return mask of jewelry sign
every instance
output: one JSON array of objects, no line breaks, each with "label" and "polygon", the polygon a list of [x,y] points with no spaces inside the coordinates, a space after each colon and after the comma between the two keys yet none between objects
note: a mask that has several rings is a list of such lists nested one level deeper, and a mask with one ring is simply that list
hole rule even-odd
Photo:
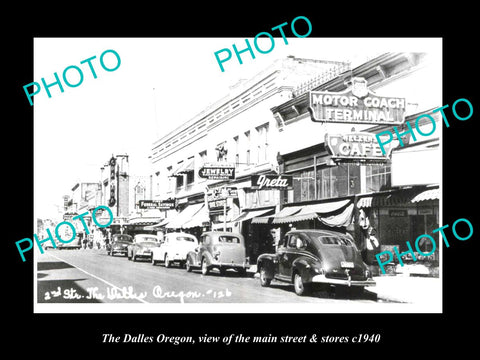
[{"label": "jewelry sign", "polygon": [[404,123],[405,117],[405,98],[389,97],[384,97],[376,95],[367,88],[367,81],[362,78],[353,78],[351,87],[342,92],[335,92],[313,91],[309,92],[309,110],[312,121],[317,122],[344,123],[390,125],[399,125]]},{"label": "jewelry sign", "polygon": [[328,134],[325,135],[325,141],[328,151],[332,155],[332,159],[336,162],[367,162],[371,163],[386,162],[393,147],[390,142],[384,155],[376,139],[375,133],[362,133],[335,134],[330,135]]},{"label": "jewelry sign", "polygon": [[204,166],[200,168],[198,173],[201,178],[205,178],[211,180],[230,180],[235,179],[235,164],[223,163],[219,162],[217,163],[208,163],[204,164]]}]

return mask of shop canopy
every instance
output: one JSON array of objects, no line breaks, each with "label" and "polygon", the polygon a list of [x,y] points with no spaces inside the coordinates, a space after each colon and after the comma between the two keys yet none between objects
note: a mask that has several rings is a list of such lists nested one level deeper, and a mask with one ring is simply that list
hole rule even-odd
[{"label": "shop canopy", "polygon": [[439,188],[433,188],[424,191],[415,196],[411,201],[413,203],[422,202],[420,201],[434,200],[439,199],[440,192]]},{"label": "shop canopy", "polygon": [[274,210],[275,209],[272,207],[264,209],[260,209],[254,210],[256,209],[247,210],[243,212],[238,217],[231,221],[229,222],[232,223],[242,221],[246,221],[260,216],[266,214],[266,213],[274,211]]},{"label": "shop canopy", "polygon": [[346,226],[350,224],[353,210],[353,205],[349,199],[333,202],[286,207],[276,214],[272,216],[265,216],[252,219],[252,223],[261,224],[269,223],[276,224],[282,224],[314,219],[317,218],[326,225],[335,227],[342,226]]},{"label": "shop canopy", "polygon": [[171,229],[177,229],[184,228],[190,221],[194,220],[194,216],[199,212],[204,205],[204,203],[197,204],[193,204],[188,206],[183,210],[175,216],[166,224],[166,228]]},{"label": "shop canopy", "polygon": [[194,158],[192,158],[188,160],[179,165],[179,167],[172,172],[171,176],[175,177],[178,176],[183,176],[183,174],[193,171],[194,171]]},{"label": "shop canopy", "polygon": [[190,220],[183,224],[182,228],[186,229],[187,228],[198,227],[202,226],[204,222],[209,222],[210,220],[208,209],[206,208],[204,204],[202,204],[202,207],[194,214]]}]

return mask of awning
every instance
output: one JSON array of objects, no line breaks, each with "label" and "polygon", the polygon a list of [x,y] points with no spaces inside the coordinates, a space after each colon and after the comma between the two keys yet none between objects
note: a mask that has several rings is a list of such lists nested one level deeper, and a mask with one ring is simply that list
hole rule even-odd
[{"label": "awning", "polygon": [[357,208],[368,208],[372,206],[372,203],[373,197],[369,196],[367,197],[363,197],[358,199],[357,204]]},{"label": "awning", "polygon": [[280,211],[274,218],[272,222],[274,224],[279,224],[309,220],[317,218],[321,214],[326,214],[334,212],[340,210],[352,201],[348,199],[346,200],[324,203],[306,205],[296,207],[301,209],[298,211],[293,211],[296,209],[292,209],[293,213],[290,215],[282,216]]},{"label": "awning", "polygon": [[202,226],[204,222],[209,222],[210,220],[208,209],[202,203],[202,207],[194,214],[190,220],[183,224],[182,228],[202,227],[200,226]]},{"label": "awning", "polygon": [[302,208],[302,206],[293,206],[289,207],[284,207],[281,211],[276,214],[265,216],[254,217],[252,220],[252,224],[268,224],[268,223],[273,221],[273,219],[285,217],[299,212]]},{"label": "awning", "polygon": [[325,216],[320,216],[319,215],[318,220],[324,224],[330,227],[345,227],[351,224],[354,206],[354,204],[352,203],[346,207],[341,213],[335,215]]},{"label": "awning", "polygon": [[440,188],[434,188],[432,189],[426,190],[420,193],[414,197],[410,202],[414,203],[422,201],[433,200],[439,199],[440,192]]},{"label": "awning", "polygon": [[139,218],[135,218],[129,219],[128,223],[124,224],[127,225],[153,225],[158,223],[163,219],[156,217],[137,217]]},{"label": "awning", "polygon": [[177,169],[172,172],[171,176],[183,176],[183,174],[193,171],[194,171],[194,158],[192,158],[182,163]]},{"label": "awning", "polygon": [[181,228],[191,220],[192,220],[193,216],[204,206],[204,203],[198,203],[200,204],[195,204],[187,206],[184,210],[179,213],[171,220],[166,224],[166,228],[173,229],[179,229]]},{"label": "awning", "polygon": [[246,221],[251,219],[265,214],[274,210],[273,206],[272,208],[262,209],[256,210],[254,209],[245,211],[236,218],[235,219],[230,221],[232,223],[242,221]]}]

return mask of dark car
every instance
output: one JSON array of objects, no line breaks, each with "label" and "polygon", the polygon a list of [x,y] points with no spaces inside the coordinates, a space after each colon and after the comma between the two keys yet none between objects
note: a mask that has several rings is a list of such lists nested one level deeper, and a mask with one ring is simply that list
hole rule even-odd
[{"label": "dark car", "polygon": [[124,256],[127,256],[127,251],[128,245],[132,244],[133,240],[133,236],[126,234],[116,234],[112,236],[112,242],[109,246],[109,249],[108,253],[111,257],[112,256],[116,254],[120,254]]},{"label": "dark car", "polygon": [[61,250],[64,249],[81,249],[81,238],[77,236],[73,240],[67,243],[64,243],[59,241],[56,243],[57,247],[57,249]]},{"label": "dark car", "polygon": [[190,251],[187,255],[186,264],[186,269],[190,272],[194,268],[201,268],[202,274],[207,275],[212,268],[217,268],[223,276],[227,269],[233,269],[244,275],[249,267],[249,258],[245,256],[245,245],[243,236],[237,233],[218,231],[210,231],[202,234],[200,238],[200,244],[194,251]]},{"label": "dark car", "polygon": [[328,230],[294,230],[287,233],[284,238],[279,244],[275,254],[262,254],[257,260],[257,270],[260,275],[261,286],[269,286],[272,279],[293,283],[296,294],[301,295],[306,294],[313,284],[353,287],[362,292],[365,286],[375,286],[375,282],[372,278],[370,273],[350,235]]}]

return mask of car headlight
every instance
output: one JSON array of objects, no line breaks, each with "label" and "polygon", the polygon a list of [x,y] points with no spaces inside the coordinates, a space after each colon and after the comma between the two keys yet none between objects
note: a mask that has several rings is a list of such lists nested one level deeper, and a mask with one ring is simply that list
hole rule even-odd
[{"label": "car headlight", "polygon": [[367,268],[365,271],[365,276],[366,278],[370,278],[371,276],[371,274],[369,270]]},{"label": "car headlight", "polygon": [[325,270],[322,268],[320,268],[314,267],[314,272],[318,274],[323,275],[325,274]]}]

